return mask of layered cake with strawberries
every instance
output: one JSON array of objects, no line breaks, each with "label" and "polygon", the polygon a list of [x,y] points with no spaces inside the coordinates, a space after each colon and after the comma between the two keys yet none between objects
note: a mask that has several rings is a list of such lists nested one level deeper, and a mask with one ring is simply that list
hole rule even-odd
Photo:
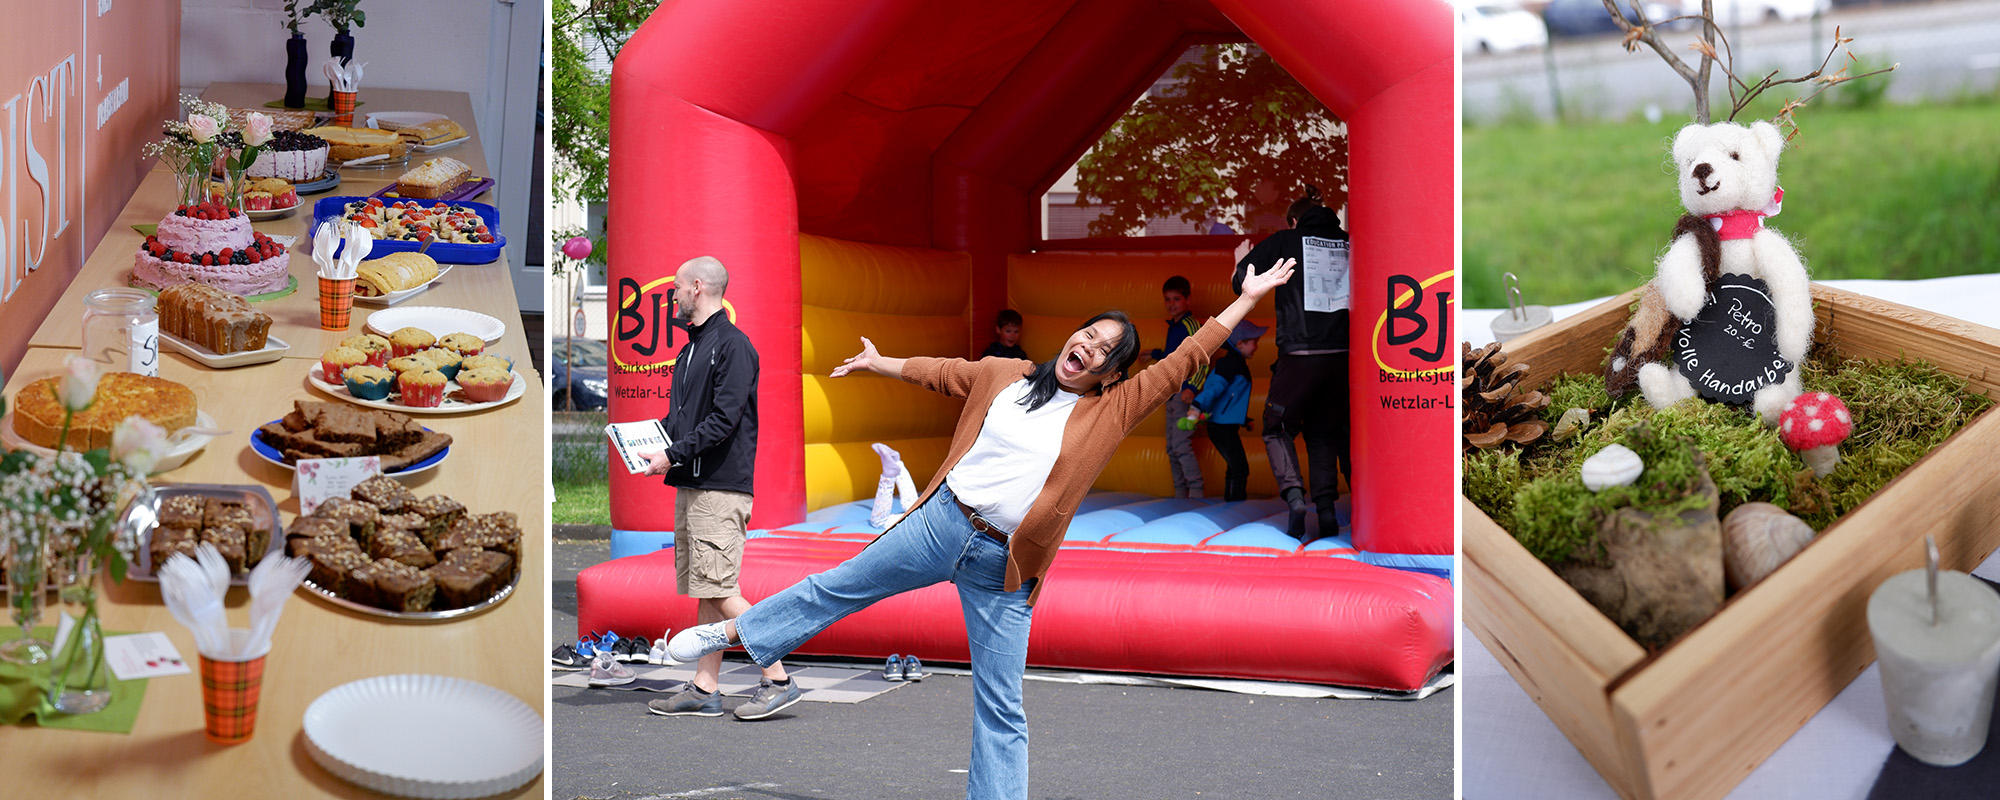
[{"label": "layered cake with strawberries", "polygon": [[274,177],[295,183],[308,182],[320,178],[325,169],[329,153],[329,145],[326,140],[313,135],[292,131],[278,131],[263,147],[257,158],[245,173],[252,178]]},{"label": "layered cake with strawberries", "polygon": [[288,284],[289,251],[268,237],[253,230],[249,219],[240,212],[214,202],[182,207],[160,221],[155,235],[149,236],[135,260],[134,282],[150,288],[161,289],[194,281],[243,296],[284,289]]}]

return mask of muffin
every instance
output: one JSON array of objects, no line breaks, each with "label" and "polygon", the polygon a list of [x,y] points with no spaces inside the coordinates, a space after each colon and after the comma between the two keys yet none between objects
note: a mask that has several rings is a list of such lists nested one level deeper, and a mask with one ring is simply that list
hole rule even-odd
[{"label": "muffin", "polygon": [[429,359],[415,354],[391,359],[386,366],[397,374],[412,372],[418,372],[435,369],[435,365]]},{"label": "muffin", "polygon": [[484,340],[477,336],[465,333],[453,333],[445,336],[438,342],[439,346],[454,351],[463,357],[480,355],[483,351],[485,345]]},{"label": "muffin", "polygon": [[400,357],[407,356],[419,351],[433,347],[436,343],[436,339],[431,333],[415,327],[405,327],[392,333],[389,338],[392,348],[392,357]]},{"label": "muffin", "polygon": [[494,402],[503,399],[511,387],[513,380],[512,372],[488,367],[474,370],[462,370],[459,374],[457,380],[467,399],[472,402]]},{"label": "muffin", "polygon": [[323,353],[321,362],[324,380],[329,383],[340,382],[346,369],[367,364],[369,359],[363,352],[342,345]]},{"label": "muffin", "polygon": [[396,374],[387,368],[364,364],[347,369],[343,376],[346,387],[353,397],[369,400],[382,400],[387,398],[396,385]]},{"label": "muffin", "polygon": [[456,379],[461,367],[461,360],[459,354],[451,350],[440,347],[434,347],[417,353],[413,357],[425,359],[431,362],[437,370],[443,373],[448,380]]},{"label": "muffin", "polygon": [[511,371],[511,361],[505,357],[489,354],[465,356],[460,362],[461,371],[470,371],[488,368],[494,368],[506,372]]},{"label": "muffin", "polygon": [[364,333],[344,340],[341,345],[364,353],[368,358],[368,364],[384,368],[391,357],[392,348],[388,339],[377,335]]},{"label": "muffin", "polygon": [[433,408],[441,405],[446,387],[447,381],[443,374],[435,370],[404,372],[399,378],[402,404],[407,406]]}]

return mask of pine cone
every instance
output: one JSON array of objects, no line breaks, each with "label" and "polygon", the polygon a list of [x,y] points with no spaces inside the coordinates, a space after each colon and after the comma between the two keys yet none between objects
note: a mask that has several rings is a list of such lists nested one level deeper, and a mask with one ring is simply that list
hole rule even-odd
[{"label": "pine cone", "polygon": [[1524,363],[1509,365],[1497,342],[1475,351],[1467,343],[1463,343],[1461,378],[1463,450],[1489,449],[1509,441],[1524,445],[1540,438],[1548,431],[1548,425],[1539,414],[1549,403],[1549,398],[1538,391],[1522,389],[1518,384],[1530,368]]}]

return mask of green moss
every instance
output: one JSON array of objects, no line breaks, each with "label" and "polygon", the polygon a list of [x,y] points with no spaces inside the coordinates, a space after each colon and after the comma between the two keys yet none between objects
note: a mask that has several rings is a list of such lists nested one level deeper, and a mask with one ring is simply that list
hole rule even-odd
[{"label": "green moss", "polygon": [[[1827,391],[1843,399],[1856,419],[1856,431],[1841,448],[1842,465],[1821,480],[1748,411],[1694,399],[1659,411],[1632,395],[1615,403],[1605,394],[1601,375],[1562,375],[1541,388],[1552,400],[1544,416],[1553,424],[1568,407],[1591,409],[1592,422],[1563,443],[1548,439],[1526,450],[1474,452],[1464,458],[1464,490],[1468,499],[1510,530],[1533,554],[1549,563],[1596,558],[1595,533],[1600,516],[1627,505],[1653,512],[1678,512],[1692,502],[1693,460],[1683,441],[1700,452],[1719,493],[1721,515],[1746,502],[1768,502],[1786,508],[1819,531],[1856,507],[1994,402],[1969,390],[1963,381],[1922,361],[1870,362],[1843,359],[1825,347],[1801,369],[1805,391]],[[1614,442],[1638,451],[1647,468],[1638,485],[1590,493],[1580,482],[1580,463]]]}]

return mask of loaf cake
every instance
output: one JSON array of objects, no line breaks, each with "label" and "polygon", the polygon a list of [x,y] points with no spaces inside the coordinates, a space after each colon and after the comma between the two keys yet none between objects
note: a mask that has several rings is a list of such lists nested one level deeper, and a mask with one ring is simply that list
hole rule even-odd
[{"label": "loaf cake", "polygon": [[438,277],[439,269],[436,260],[422,253],[410,252],[396,252],[380,258],[362,262],[357,269],[355,291],[358,296],[374,297],[418,287]]},{"label": "loaf cake", "polygon": [[[169,435],[196,423],[197,405],[195,394],[186,386],[166,379],[123,372],[103,374],[91,405],[73,417],[66,443],[71,450],[86,451],[110,446],[114,428],[127,417],[138,415],[163,428]],[[12,406],[15,432],[27,441],[41,447],[54,448],[63,426],[65,412],[57,395],[60,377],[50,377],[30,383],[15,395]]]},{"label": "loaf cake", "polygon": [[375,124],[384,129],[394,131],[410,145],[434,145],[467,137],[468,133],[460,124],[448,118],[439,118],[412,125],[406,125],[383,119],[378,119]]},{"label": "loaf cake", "polygon": [[398,181],[397,192],[401,197],[419,199],[440,199],[472,177],[470,167],[456,159],[442,157],[429,160],[405,173]]},{"label": "loaf cake", "polygon": [[258,350],[264,348],[273,321],[271,317],[253,309],[243,297],[203,284],[189,282],[170,287],[161,292],[158,299],[159,322],[161,331],[205,348],[219,355]]}]

